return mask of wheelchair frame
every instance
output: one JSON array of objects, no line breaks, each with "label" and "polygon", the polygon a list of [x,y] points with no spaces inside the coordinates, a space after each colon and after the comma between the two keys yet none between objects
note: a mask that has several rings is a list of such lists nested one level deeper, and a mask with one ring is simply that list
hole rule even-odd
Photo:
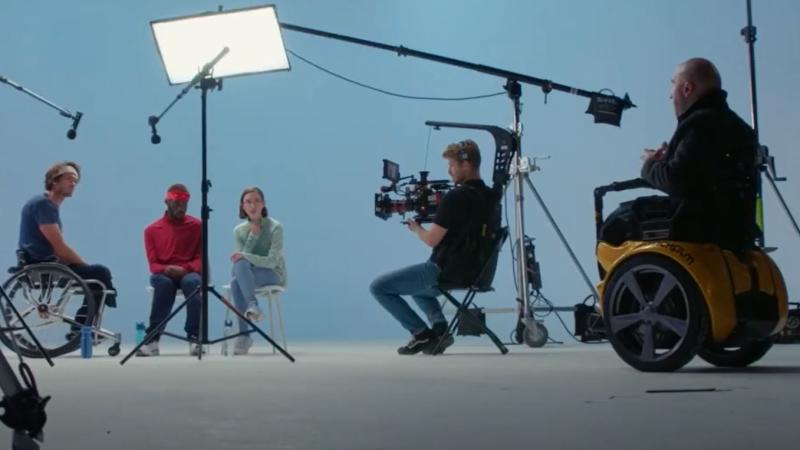
[{"label": "wheelchair frame", "polygon": [[[69,287],[62,295],[54,309],[49,303],[51,298],[47,298],[48,304],[41,303],[44,299],[31,299],[24,291],[22,295],[29,304],[29,308],[20,314],[21,319],[33,312],[51,318],[52,322],[42,324],[35,328],[44,328],[52,324],[70,323],[74,325],[79,325],[75,317],[67,318],[59,309],[62,303],[68,302],[72,295],[82,292],[85,297],[87,316],[91,318],[93,345],[97,345],[103,340],[108,340],[112,343],[108,350],[109,356],[115,356],[120,353],[121,334],[102,328],[102,319],[105,311],[107,296],[117,293],[114,289],[109,289],[101,281],[94,279],[84,279],[79,276],[66,265],[56,262],[47,262],[27,263],[22,255],[18,255],[18,265],[9,269],[10,276],[3,284],[4,290],[9,297],[0,300],[14,302],[14,292],[8,289],[12,283],[19,283],[20,279],[27,276],[29,281],[33,279],[28,275],[44,270],[55,270],[67,275],[69,279],[63,287]],[[2,342],[13,351],[17,350],[12,342],[18,337],[9,335],[23,328],[16,326],[0,329],[3,333]],[[29,357],[44,357],[37,347],[20,346],[16,344],[22,354]],[[69,353],[79,348],[79,338],[67,340],[68,343],[75,342],[53,356]],[[45,292],[49,297],[57,286],[52,286],[53,281],[48,281],[51,285],[44,287],[40,286],[35,288]],[[95,306],[95,293],[99,299],[99,306]],[[46,349],[42,346],[48,356],[52,353],[52,349]],[[63,283],[65,279],[60,279],[58,283]],[[8,314],[8,309],[4,308],[4,313]]]}]

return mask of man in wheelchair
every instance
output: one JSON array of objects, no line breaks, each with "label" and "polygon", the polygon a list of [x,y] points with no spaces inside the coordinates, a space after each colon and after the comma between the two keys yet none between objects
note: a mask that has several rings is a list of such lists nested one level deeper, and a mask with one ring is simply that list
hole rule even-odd
[{"label": "man in wheelchair", "polygon": [[721,78],[714,65],[706,59],[694,58],[679,65],[672,79],[671,97],[678,122],[677,128],[670,142],[657,150],[645,150],[642,156],[644,162],[640,176],[653,187],[669,194],[672,207],[682,207],[676,220],[676,238],[702,242],[714,242],[726,248],[739,251],[750,249],[756,236],[755,210],[758,169],[756,164],[757,140],[753,129],[729,108],[726,101],[726,92],[721,89]]},{"label": "man in wheelchair", "polygon": [[[597,188],[595,192],[598,226],[597,256],[602,280],[598,287],[607,335],[619,356],[637,369],[648,371],[677,370],[698,354],[707,361],[720,366],[745,366],[759,359],[772,345],[771,335],[780,330],[786,317],[786,289],[779,271],[770,258],[753,244],[758,232],[756,221],[756,200],[759,171],[757,164],[757,139],[753,129],[728,107],[718,71],[709,60],[694,57],[680,64],[673,75],[671,97],[678,123],[670,142],[644,152],[640,179]],[[602,196],[605,192],[649,186],[667,193],[668,197],[658,196],[642,197],[624,203],[602,223]]]},{"label": "man in wheelchair", "polygon": [[757,142],[754,131],[728,107],[717,68],[709,61],[701,58],[693,58],[679,65],[672,78],[671,97],[679,125],[669,143],[665,143],[658,149],[645,149],[641,158],[644,162],[640,177],[651,187],[667,193],[669,197],[644,197],[622,204],[620,209],[612,213],[604,225],[601,240],[618,245],[642,232],[633,225],[637,216],[649,219],[659,216],[666,220],[663,227],[671,229],[668,238],[682,241],[715,243],[727,249],[741,252],[751,249],[757,232],[756,217],[756,189],[758,173],[756,162]]},{"label": "man in wheelchair", "polygon": [[[93,322],[102,305],[116,307],[116,296],[110,271],[106,266],[98,264],[88,264],[63,238],[59,209],[64,200],[72,196],[80,178],[80,167],[76,162],[67,161],[57,163],[50,167],[45,174],[45,192],[30,199],[22,208],[18,247],[18,266],[9,271],[14,275],[6,284],[5,288],[24,297],[28,303],[34,302],[28,297],[47,296],[47,302],[38,299],[37,313],[40,318],[46,319],[53,315],[69,318],[70,325],[66,333],[66,341],[75,341],[81,325],[86,324],[88,317]],[[78,293],[86,298],[69,314],[53,306],[58,302],[64,302]],[[39,265],[42,269],[20,275],[27,266]],[[82,280],[69,280],[73,273]],[[58,296],[53,295],[55,290],[63,290]],[[31,290],[42,290],[34,296]],[[52,307],[49,312],[44,302]],[[107,337],[102,332],[98,334],[102,337]],[[87,307],[93,304],[92,311]]]},{"label": "man in wheelchair", "polygon": [[[448,146],[442,154],[448,163],[448,172],[456,186],[446,194],[439,206],[430,229],[426,229],[414,220],[407,221],[408,229],[416,234],[422,242],[434,249],[428,261],[384,274],[373,281],[369,289],[376,299],[412,336],[407,344],[398,348],[400,355],[443,353],[446,348],[453,344],[453,337],[447,333],[448,324],[437,298],[440,293],[437,287],[447,282],[470,283],[481,269],[481,258],[477,249],[470,250],[469,242],[479,239],[493,217],[497,217],[496,208],[499,204],[496,193],[482,181],[479,170],[481,160],[479,148],[473,140],[466,140]],[[425,314],[431,326],[427,325],[402,297],[409,294]]]}]

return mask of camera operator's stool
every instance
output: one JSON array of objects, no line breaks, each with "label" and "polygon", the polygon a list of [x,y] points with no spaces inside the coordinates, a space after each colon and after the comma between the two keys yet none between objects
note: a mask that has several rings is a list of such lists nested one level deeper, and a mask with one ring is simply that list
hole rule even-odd
[{"label": "camera operator's stool", "polygon": [[[478,329],[479,333],[486,334],[503,354],[508,353],[508,349],[491,329],[487,327],[482,319],[472,312],[481,310],[477,308],[470,309],[477,293],[493,292],[492,284],[496,271],[500,252],[508,234],[508,228],[502,228],[494,239],[492,250],[487,260],[483,262],[482,268],[474,281],[468,285],[457,285],[445,283],[441,283],[437,288],[444,297],[458,309],[448,325],[447,334],[452,336],[463,320],[468,320],[464,323],[469,327]],[[450,292],[456,290],[467,290],[463,299],[460,303]],[[439,354],[439,342],[433,352],[434,355]]]},{"label": "camera operator's stool", "polygon": [[[269,329],[266,331],[270,338],[275,338],[274,331],[274,317],[275,319],[274,309],[277,310],[277,319],[279,324],[281,341],[284,349],[288,349],[281,309],[280,296],[285,291],[285,287],[280,285],[266,285],[255,288],[255,293],[257,300],[260,298],[267,300],[269,311]],[[224,285],[223,287],[226,291],[230,300],[232,301],[230,285]],[[275,347],[273,347],[273,353],[277,353]],[[226,310],[226,321],[228,313]],[[252,332],[252,330],[245,333]]]},{"label": "camera operator's stool", "polygon": [[[188,340],[187,336],[183,336],[179,335],[163,330],[160,335],[164,335],[188,342],[190,353],[191,351],[191,347],[195,342]],[[180,304],[180,300],[185,300],[185,296],[183,292],[180,288],[176,288],[175,302]],[[151,285],[146,286],[146,291],[151,299],[151,306],[154,293],[154,289]],[[205,344],[202,348],[203,353],[207,352],[207,346]]]}]

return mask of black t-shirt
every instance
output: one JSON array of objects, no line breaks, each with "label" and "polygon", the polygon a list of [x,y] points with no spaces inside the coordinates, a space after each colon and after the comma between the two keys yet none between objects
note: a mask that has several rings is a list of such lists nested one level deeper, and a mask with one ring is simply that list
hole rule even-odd
[{"label": "black t-shirt", "polygon": [[433,249],[430,259],[442,269],[448,249],[462,238],[470,224],[478,221],[483,222],[486,218],[474,216],[486,214],[486,202],[491,198],[492,192],[481,179],[468,181],[456,187],[446,194],[437,210],[433,223],[445,228],[447,232],[441,242]]}]

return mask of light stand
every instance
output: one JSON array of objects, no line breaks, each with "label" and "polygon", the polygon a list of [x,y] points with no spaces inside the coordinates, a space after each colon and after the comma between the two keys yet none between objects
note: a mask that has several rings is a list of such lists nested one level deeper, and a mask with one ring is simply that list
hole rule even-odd
[{"label": "light stand", "polygon": [[[754,44],[756,40],[756,27],[753,26],[751,0],[746,0],[747,14],[747,26],[742,29],[740,33],[748,46],[748,53],[751,101],[751,115],[752,125],[759,143],[759,135],[756,74]],[[770,156],[768,147],[759,144],[757,160],[761,173],[771,186],[779,201],[782,208],[787,215],[796,233],[800,236],[800,228],[777,185],[776,182],[786,181],[786,177],[777,177],[774,157]],[[757,221],[760,230],[755,242],[761,247],[765,247],[762,185],[759,181],[757,193]]]},{"label": "light stand", "polygon": [[521,155],[521,82],[541,87],[545,96],[554,90],[590,98],[590,105],[585,113],[593,115],[595,123],[605,123],[619,126],[622,111],[635,106],[627,95],[623,98],[600,92],[592,92],[522,74],[411,49],[401,46],[394,46],[353,37],[285,23],[280,23],[281,28],[289,30],[323,37],[395,52],[400,56],[411,56],[464,68],[500,77],[506,80],[505,88],[513,105],[513,122],[512,129],[515,142],[516,151],[512,157],[511,170],[511,180],[514,184],[515,200],[515,244],[518,254],[517,286],[525,324],[534,334],[542,331],[529,310],[529,297],[527,275],[524,254],[524,185],[526,181],[545,210],[547,215],[583,276],[596,298],[597,292],[552,218],[528,177],[531,167],[529,160]]},{"label": "light stand", "polygon": [[64,109],[35,93],[7,78],[0,74],[0,82],[4,83],[14,88],[59,111],[60,115],[72,119],[72,124],[66,135],[69,140],[74,140],[77,135],[77,128],[83,115],[81,112],[72,113],[68,110]]},{"label": "light stand", "polygon": [[[207,92],[222,88],[222,81],[213,75],[233,76],[271,70],[284,70],[288,68],[275,48],[271,48],[272,53],[265,60],[259,52],[263,49],[248,42],[252,39],[266,38],[275,47],[283,48],[274,7],[268,6],[248,8],[152,22],[154,33],[170,82],[174,84],[189,81],[187,85],[159,116],[150,116],[147,123],[151,128],[151,141],[154,145],[162,141],[155,128],[162,117],[196,84],[201,91],[201,141],[202,179],[201,183],[202,201],[201,211],[202,231],[202,262],[201,285],[196,291],[185,296],[185,300],[146,336],[119,364],[124,365],[140,348],[163,330],[171,319],[199,294],[201,302],[200,332],[194,343],[198,346],[197,359],[202,359],[204,345],[213,344],[256,332],[293,363],[294,358],[211,286],[209,282],[210,269],[208,239],[208,225],[211,209],[208,204],[208,192],[211,186],[207,171]],[[227,308],[250,326],[249,330],[210,341],[208,335],[208,304],[210,292]],[[200,66],[197,59],[208,55],[210,45],[223,49],[192,76],[186,76],[188,68]],[[162,334],[188,341],[187,338],[168,333]],[[251,58],[252,51],[257,53]]]},{"label": "light stand", "polygon": [[[161,117],[195,85],[199,83],[201,94],[201,156],[202,176],[201,187],[202,261],[201,286],[194,292],[186,296],[183,302],[176,308],[135,347],[119,364],[124,365],[139,349],[162,331],[170,320],[192,300],[196,295],[200,294],[201,305],[200,332],[195,343],[198,347],[198,359],[202,359],[202,346],[213,344],[254,332],[260,335],[292,362],[296,361],[291,355],[219,293],[215,289],[209,282],[209,275],[210,267],[208,251],[208,225],[211,209],[208,204],[208,192],[211,186],[207,171],[207,94],[209,90],[221,89],[223,82],[212,77],[213,66],[218,62],[230,51],[226,46],[212,61],[203,66],[203,68],[159,116],[150,116],[148,122],[152,129],[151,143],[158,144],[161,140],[155,128]],[[250,331],[227,336],[214,340],[208,340],[208,301],[210,292],[226,307],[250,326]],[[172,337],[189,341],[181,336],[167,334]]]}]

